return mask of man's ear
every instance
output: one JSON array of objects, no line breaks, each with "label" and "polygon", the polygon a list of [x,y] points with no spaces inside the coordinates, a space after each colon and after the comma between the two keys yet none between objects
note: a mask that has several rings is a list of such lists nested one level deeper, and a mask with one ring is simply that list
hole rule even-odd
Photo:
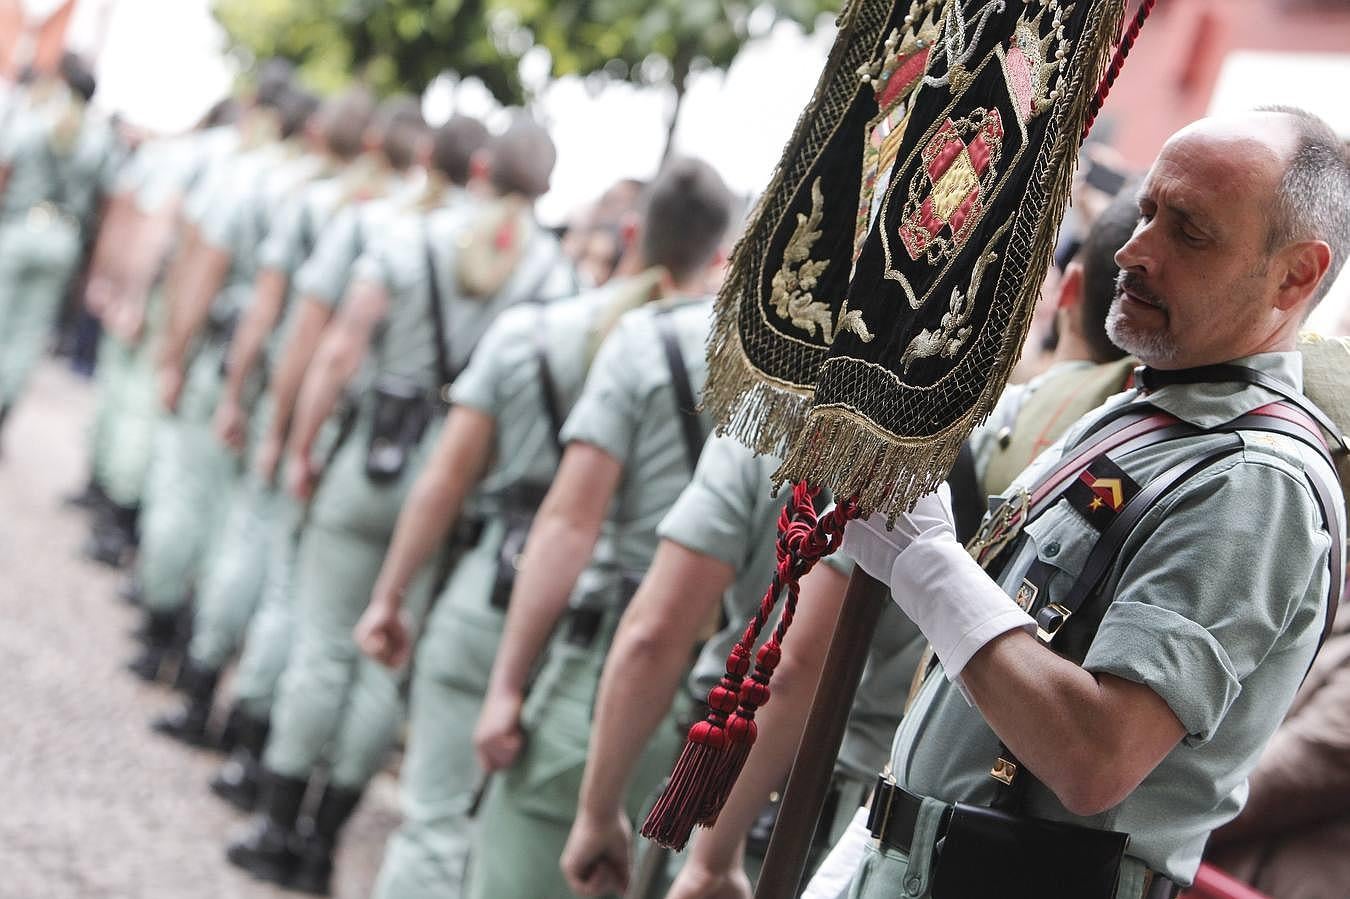
[{"label": "man's ear", "polygon": [[1076,308],[1082,303],[1085,279],[1083,265],[1076,260],[1068,264],[1058,284],[1055,306],[1055,312],[1066,312]]},{"label": "man's ear", "polygon": [[1280,310],[1289,311],[1304,303],[1315,291],[1328,272],[1332,257],[1331,249],[1326,242],[1318,240],[1297,242],[1285,248],[1281,253],[1283,265],[1283,277],[1278,287],[1275,304]]},{"label": "man's ear", "polygon": [[637,244],[641,231],[641,216],[634,212],[628,212],[623,215],[619,225],[620,249],[620,255],[627,252]]},{"label": "man's ear", "polygon": [[480,148],[471,155],[469,167],[469,183],[485,190],[490,184],[491,168],[491,157],[489,152]]}]

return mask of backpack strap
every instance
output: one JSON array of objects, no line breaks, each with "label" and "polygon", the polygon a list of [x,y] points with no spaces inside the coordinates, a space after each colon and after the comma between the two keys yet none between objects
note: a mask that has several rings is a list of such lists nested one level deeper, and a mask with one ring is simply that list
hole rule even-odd
[{"label": "backpack strap", "polygon": [[437,375],[440,382],[436,392],[438,401],[444,406],[450,406],[449,395],[450,388],[457,374],[452,368],[448,354],[447,330],[430,228],[424,226],[424,248],[426,275],[428,282],[429,311],[433,324],[437,371]]},{"label": "backpack strap", "polygon": [[563,456],[564,448],[562,434],[564,419],[559,402],[554,378],[548,356],[548,346],[545,338],[546,328],[546,303],[540,302],[538,308],[537,324],[533,331],[533,339],[540,390],[544,407],[549,422],[551,435],[559,458]]},{"label": "backpack strap", "polygon": [[671,377],[687,460],[691,471],[696,468],[705,440],[702,421],[698,413],[698,407],[693,392],[689,375],[680,348],[677,335],[669,318],[670,309],[659,311],[655,316],[655,322]]}]

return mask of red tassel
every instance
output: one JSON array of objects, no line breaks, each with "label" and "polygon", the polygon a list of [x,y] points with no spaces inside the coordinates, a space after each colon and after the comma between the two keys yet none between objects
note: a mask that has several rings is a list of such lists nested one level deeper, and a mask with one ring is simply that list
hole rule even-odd
[{"label": "red tassel", "polygon": [[[688,741],[660,798],[643,824],[642,835],[664,847],[678,851],[685,847],[695,825],[712,826],[727,801],[757,739],[756,710],[770,699],[769,681],[781,657],[781,642],[795,614],[800,580],[820,559],[836,550],[842,541],[843,527],[859,513],[854,503],[843,503],[819,520],[814,507],[815,490],[804,484],[795,484],[792,499],[779,516],[776,572],[756,615],[729,656],[725,675],[708,696],[708,716],[691,729]],[[774,634],[758,649],[754,674],[747,677],[750,654],[779,600],[785,594],[784,608]]]},{"label": "red tassel", "polygon": [[703,820],[706,785],[717,780],[731,746],[728,717],[737,710],[739,684],[749,669],[749,653],[738,643],[729,654],[726,671],[718,685],[709,692],[707,717],[691,727],[686,744],[659,799],[644,822],[641,834],[662,846],[679,852],[684,848],[694,827]]}]

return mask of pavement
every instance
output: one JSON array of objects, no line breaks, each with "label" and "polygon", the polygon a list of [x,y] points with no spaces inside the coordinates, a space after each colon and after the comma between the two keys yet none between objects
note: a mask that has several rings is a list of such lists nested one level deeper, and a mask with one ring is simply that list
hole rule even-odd
[{"label": "pavement", "polygon": [[[0,438],[0,724],[0,899],[279,899],[298,895],[262,885],[224,862],[223,846],[246,819],[210,795],[206,785],[221,760],[216,754],[189,749],[149,732],[147,721],[176,702],[168,688],[143,684],[122,669],[134,650],[128,635],[138,622],[136,612],[115,597],[121,575],[78,556],[87,529],[84,513],[62,507],[61,499],[83,485],[87,470],[85,427],[92,417],[93,387],[51,361],[42,367]],[[337,899],[367,899],[387,837],[397,822],[394,779],[383,774],[371,789],[345,834],[333,887]]]}]

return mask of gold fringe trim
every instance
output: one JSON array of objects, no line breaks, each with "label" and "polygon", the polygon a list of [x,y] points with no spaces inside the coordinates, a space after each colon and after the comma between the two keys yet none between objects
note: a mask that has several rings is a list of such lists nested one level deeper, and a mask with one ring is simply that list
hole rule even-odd
[{"label": "gold fringe trim", "polygon": [[[808,409],[803,427],[779,422],[754,422],[748,413],[737,416],[733,434],[752,433],[766,440],[790,430],[798,430],[775,477],[778,482],[805,480],[833,491],[836,496],[855,498],[864,513],[885,512],[892,520],[946,479],[962,444],[976,425],[987,418],[1000,396],[1025,341],[1040,288],[1051,260],[1059,228],[1070,194],[1082,130],[1102,74],[1114,50],[1114,38],[1125,12],[1125,0],[1101,0],[1078,43],[1090,56],[1074,69],[1075,76],[1065,90],[1067,108],[1047,135],[1050,156],[1043,171],[1049,183],[1030,185],[1030,193],[1044,188],[1047,198],[1030,244],[1028,267],[1015,294],[1013,315],[988,382],[972,409],[940,435],[924,440],[904,440],[882,430],[859,414],[838,406]],[[757,396],[762,382],[744,385],[738,396]],[[781,404],[763,399],[756,407],[772,415]],[[794,411],[785,407],[782,412],[791,419]]]},{"label": "gold fringe trim", "polygon": [[[761,241],[767,248],[774,230],[779,222],[767,220],[774,199],[794,186],[784,183],[793,160],[805,151],[818,111],[840,78],[853,77],[843,67],[863,7],[878,0],[848,0],[837,18],[838,34],[810,101],[800,114],[769,183],[748,219],[749,224],[733,251],[727,274],[714,306],[714,322],[707,341],[708,374],[703,393],[703,404],[718,423],[718,433],[731,435],[757,453],[784,456],[791,441],[804,422],[813,391],[813,384],[793,384],[771,378],[750,363],[742,344],[739,326],[741,314],[754,314],[759,307],[758,278],[760,260],[752,250]],[[825,359],[826,347],[819,351]]]}]

